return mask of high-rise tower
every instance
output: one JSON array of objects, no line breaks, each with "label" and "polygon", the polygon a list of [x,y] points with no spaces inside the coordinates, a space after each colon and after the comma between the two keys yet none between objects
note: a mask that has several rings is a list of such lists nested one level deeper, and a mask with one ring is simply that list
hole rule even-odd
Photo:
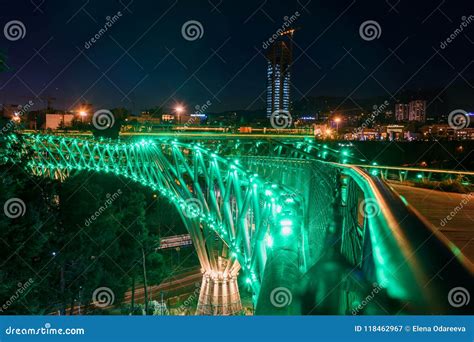
[{"label": "high-rise tower", "polygon": [[267,69],[267,117],[269,117],[276,111],[290,111],[291,105],[290,89],[291,87],[291,70],[290,72],[292,61],[292,40],[295,29],[290,29],[280,34],[279,38],[269,47],[266,56],[268,62]]}]

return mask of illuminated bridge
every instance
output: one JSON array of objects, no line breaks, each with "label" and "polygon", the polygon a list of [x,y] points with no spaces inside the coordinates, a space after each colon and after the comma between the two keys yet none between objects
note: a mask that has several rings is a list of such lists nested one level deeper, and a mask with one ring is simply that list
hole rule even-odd
[{"label": "illuminated bridge", "polygon": [[81,171],[110,173],[130,179],[158,192],[174,204],[190,235],[201,264],[203,275],[197,310],[198,314],[223,315],[239,314],[242,310],[239,288],[247,287],[252,293],[257,314],[285,315],[290,314],[460,314],[468,312],[469,307],[456,308],[449,304],[448,293],[457,286],[468,287],[472,282],[473,267],[453,244],[446,240],[384,183],[382,169],[354,166],[361,162],[353,158],[349,150],[336,151],[313,141],[261,139],[241,140],[237,138],[188,138],[176,136],[142,140],[106,141],[87,138],[27,134],[6,136],[1,142],[1,160],[13,162],[23,161],[31,172],[37,175],[63,179]]}]

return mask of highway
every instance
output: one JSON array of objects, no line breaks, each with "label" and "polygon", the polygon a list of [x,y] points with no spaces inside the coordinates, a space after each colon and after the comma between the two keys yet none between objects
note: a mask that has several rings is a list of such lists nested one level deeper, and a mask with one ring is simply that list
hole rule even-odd
[{"label": "highway", "polygon": [[[202,276],[199,266],[177,275],[171,276],[163,280],[160,285],[150,286],[148,288],[149,301],[153,300],[160,301],[161,299],[161,293],[163,292],[165,301],[171,298],[188,294],[190,295],[200,288],[200,285],[202,280]],[[145,295],[144,292],[144,287],[137,287],[135,290],[135,303],[143,304]],[[73,311],[73,315],[84,314],[85,310],[94,308],[92,304],[87,306],[84,305],[80,307],[76,306]],[[123,303],[131,304],[132,292],[133,291],[129,290],[125,293]],[[66,311],[66,315],[71,315],[69,307]],[[116,305],[113,305],[103,308],[106,309],[112,308]],[[53,315],[57,315],[57,311],[51,314]]]},{"label": "highway", "polygon": [[[227,133],[205,132],[190,132],[175,130],[177,131],[142,132],[120,132],[120,137],[123,138],[135,137],[176,138],[180,137],[183,138],[192,138],[215,139],[233,138],[248,139],[293,139],[300,140],[308,138],[314,139],[313,135],[302,134],[280,133]],[[92,131],[69,131],[65,132],[55,131],[50,134],[61,136],[82,137],[93,136]],[[37,134],[39,131],[29,130],[23,130],[23,133],[28,134]]]}]

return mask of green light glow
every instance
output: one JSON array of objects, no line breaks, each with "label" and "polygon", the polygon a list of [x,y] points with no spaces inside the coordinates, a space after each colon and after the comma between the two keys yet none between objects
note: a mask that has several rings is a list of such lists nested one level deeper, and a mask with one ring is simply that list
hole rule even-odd
[{"label": "green light glow", "polygon": [[266,238],[266,243],[269,248],[273,247],[273,242],[274,244],[273,238],[269,235],[267,235]]},{"label": "green light glow", "polygon": [[284,219],[280,221],[281,229],[281,233],[283,236],[287,236],[292,234],[293,230],[292,231],[293,222],[289,219]]},{"label": "green light glow", "polygon": [[287,236],[288,236],[292,234],[292,230],[291,226],[283,226],[281,231],[282,235]]},{"label": "green light glow", "polygon": [[[251,260],[256,259],[254,253],[260,253],[260,248],[250,249],[246,247],[259,243],[272,249],[275,240],[269,235],[263,240],[261,231],[272,231],[273,226],[285,236],[293,233],[293,221],[289,219],[278,220],[275,216],[283,212],[298,220],[303,220],[292,210],[294,201],[299,203],[298,197],[293,192],[274,183],[268,183],[256,174],[252,176],[241,167],[238,159],[229,160],[218,155],[218,151],[212,151],[198,145],[179,141],[177,139],[145,140],[129,142],[106,140],[90,140],[79,138],[39,135],[30,135],[26,137],[32,155],[26,163],[35,175],[64,179],[72,175],[73,170],[111,173],[132,180],[151,189],[174,204],[193,238],[197,238],[194,230],[196,226],[213,231],[222,239],[232,259],[240,263],[247,282],[255,293],[259,291],[262,271]],[[195,199],[201,203],[203,207],[198,210],[193,206]],[[196,248],[220,248],[203,245],[196,244]],[[251,233],[241,234],[243,229],[252,229]],[[13,158],[23,158],[24,150]],[[200,254],[207,255],[212,251],[203,250]],[[238,210],[238,215],[234,216],[234,210]]]}]

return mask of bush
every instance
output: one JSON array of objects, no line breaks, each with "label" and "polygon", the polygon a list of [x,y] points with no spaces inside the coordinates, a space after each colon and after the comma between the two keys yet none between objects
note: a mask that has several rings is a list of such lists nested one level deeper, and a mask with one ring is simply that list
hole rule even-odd
[{"label": "bush", "polygon": [[464,194],[472,191],[471,186],[466,186],[462,184],[460,180],[454,180],[448,179],[450,180],[445,180],[440,182],[438,181],[425,181],[417,183],[413,183],[415,187],[438,190],[446,192],[460,193]]}]

